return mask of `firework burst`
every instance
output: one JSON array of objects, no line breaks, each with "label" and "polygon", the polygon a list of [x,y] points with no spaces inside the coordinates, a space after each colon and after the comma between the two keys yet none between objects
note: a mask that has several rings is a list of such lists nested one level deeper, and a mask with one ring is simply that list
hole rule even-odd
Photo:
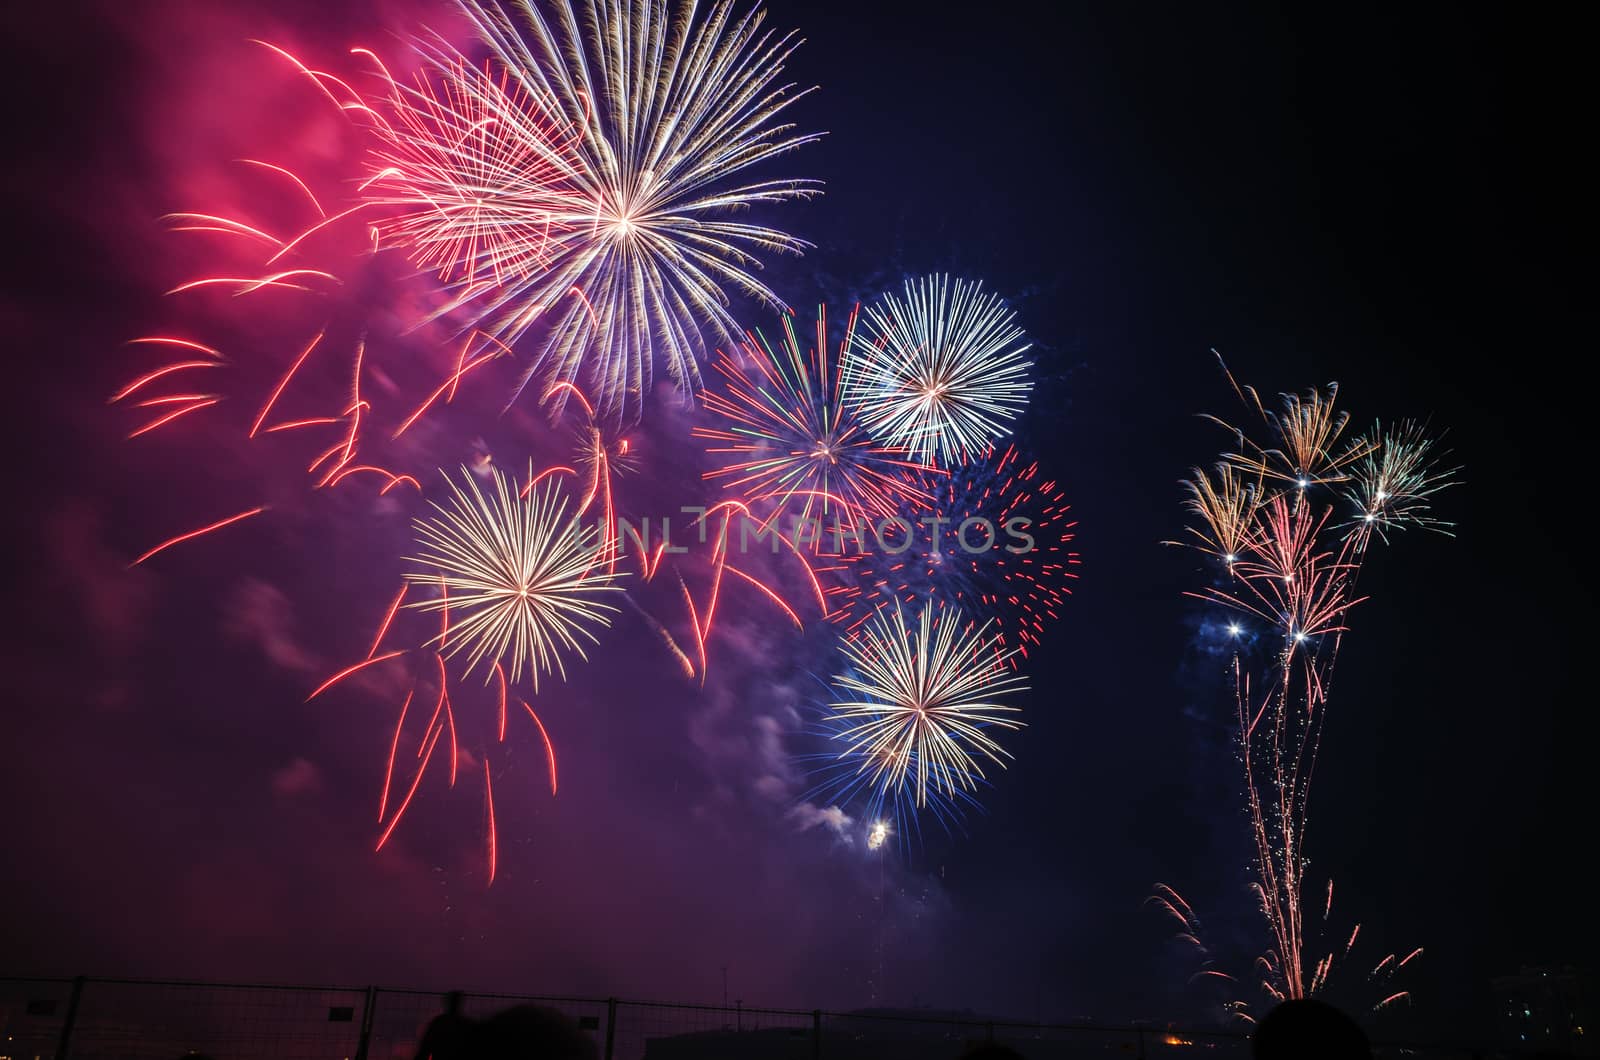
[{"label": "firework burst", "polygon": [[1246,407],[1254,411],[1269,433],[1268,441],[1257,443],[1248,432],[1215,416],[1205,416],[1235,435],[1238,450],[1222,454],[1222,460],[1256,479],[1270,479],[1303,491],[1313,486],[1348,481],[1348,467],[1373,452],[1372,439],[1343,440],[1349,421],[1349,412],[1335,410],[1339,386],[1332,382],[1324,390],[1310,389],[1304,394],[1280,394],[1281,410],[1269,410],[1254,387],[1240,385],[1223,364],[1223,370],[1235,392]]},{"label": "firework burst", "polygon": [[1023,679],[1012,672],[986,624],[973,631],[956,611],[928,602],[915,625],[908,625],[900,607],[882,611],[841,648],[850,669],[834,678],[840,698],[830,708],[840,725],[837,738],[844,747],[839,757],[850,760],[879,800],[905,792],[919,809],[929,806],[930,797],[955,800],[973,791],[983,775],[983,760],[1002,768],[1010,754],[989,734],[994,730],[1017,730],[1024,724],[1017,719],[1020,709],[997,701],[1026,689]]},{"label": "firework burst", "polygon": [[1432,516],[1432,497],[1454,483],[1457,467],[1441,467],[1436,445],[1415,422],[1405,421],[1386,430],[1377,424],[1366,440],[1369,450],[1352,469],[1346,496],[1360,514],[1350,525],[1353,533],[1367,528],[1387,543],[1389,532],[1412,527],[1450,534],[1453,526]]},{"label": "firework burst", "polygon": [[390,80],[383,108],[368,108],[376,141],[368,156],[370,175],[362,188],[365,201],[377,209],[376,229],[385,245],[405,248],[417,265],[471,288],[527,280],[548,268],[560,236],[570,231],[584,201],[568,181],[579,131],[538,107],[527,88],[490,64],[475,66],[455,50],[441,44],[428,49],[429,68],[411,86]]},{"label": "firework burst", "polygon": [[[1187,487],[1191,545],[1218,562],[1212,583],[1190,594],[1231,611],[1230,634],[1274,645],[1261,672],[1253,672],[1241,650],[1234,655],[1235,736],[1244,770],[1246,806],[1255,848],[1253,890],[1273,943],[1258,962],[1266,995],[1276,1000],[1308,996],[1325,990],[1335,965],[1347,962],[1361,929],[1316,957],[1306,875],[1310,795],[1327,714],[1330,682],[1351,609],[1364,600],[1354,590],[1372,539],[1403,525],[1448,528],[1431,515],[1431,497],[1453,482],[1454,470],[1439,470],[1431,442],[1411,423],[1346,441],[1348,414],[1333,410],[1337,386],[1285,398],[1281,414],[1265,411],[1254,389],[1233,383],[1237,394],[1258,413],[1270,436],[1259,443],[1232,426],[1238,445],[1223,456],[1214,478],[1197,471]],[[1335,495],[1317,488],[1331,483],[1347,484],[1345,496],[1361,514],[1347,525],[1333,521]],[[1157,898],[1182,921],[1199,923],[1168,887]],[[1321,915],[1325,921],[1333,903],[1330,879]],[[1406,996],[1401,990],[1379,1001],[1380,1009]]]},{"label": "firework burst", "polygon": [[[515,21],[493,0],[462,0],[463,9],[512,81],[522,107],[540,116],[536,131],[544,145],[554,127],[560,149],[539,157],[559,173],[560,195],[574,194],[583,204],[571,210],[531,210],[521,223],[538,234],[543,267],[522,278],[504,275],[497,285],[460,280],[439,315],[463,314],[486,334],[511,345],[539,319],[543,331],[522,379],[584,384],[604,414],[626,421],[637,419],[657,358],[685,392],[699,387],[704,328],[731,344],[739,330],[729,310],[729,289],[781,308],[781,300],[755,275],[757,252],[802,252],[809,244],[778,229],[730,217],[753,206],[782,203],[818,193],[817,182],[798,179],[747,180],[745,171],[818,138],[780,120],[789,106],[806,93],[778,80],[798,38],[763,30],[760,10],[735,17],[731,0],[715,3],[702,19],[688,2],[674,16],[665,0],[562,0],[546,10],[522,3]],[[474,76],[457,82],[456,91],[494,96],[481,107],[498,107],[501,80]],[[511,148],[489,137],[486,164],[496,167]],[[478,139],[451,140],[456,150],[477,150]]]},{"label": "firework burst", "polygon": [[1077,524],[1059,486],[1013,448],[980,454],[971,462],[946,472],[918,474],[918,492],[930,498],[924,506],[903,505],[893,519],[876,521],[857,538],[841,534],[837,561],[830,569],[838,580],[829,589],[834,618],[853,634],[878,610],[896,602],[912,605],[932,598],[952,600],[973,616],[993,617],[998,641],[1024,659],[1030,647],[1039,644],[1047,622],[1057,620],[1071,590],[1080,556],[1070,548]]},{"label": "firework burst", "polygon": [[884,444],[905,449],[914,460],[958,464],[1010,432],[1008,424],[1025,405],[1032,386],[1024,353],[1030,348],[1012,312],[998,296],[983,293],[981,284],[931,276],[906,282],[904,298],[891,294],[866,310],[867,326],[856,334],[845,362],[843,384],[845,404],[859,415],[868,432]]},{"label": "firework burst", "polygon": [[494,491],[486,498],[471,473],[462,469],[463,486],[446,476],[451,495],[446,503],[430,502],[437,515],[415,521],[420,552],[410,561],[416,569],[406,577],[413,583],[443,587],[442,595],[409,605],[417,610],[450,614],[456,621],[434,639],[448,658],[466,650],[468,674],[483,660],[497,662],[509,654],[512,683],[518,681],[526,665],[537,690],[539,673],[565,675],[564,653],[586,658],[583,642],[598,643],[594,630],[608,625],[616,609],[605,597],[622,590],[605,566],[603,550],[569,513],[567,501],[552,479],[537,484],[523,498],[505,475],[493,470]]},{"label": "firework burst", "polygon": [[[841,753],[840,748],[851,746],[858,719],[825,706],[800,738],[817,747],[795,756],[796,763],[805,771],[811,786],[800,797],[801,802],[847,808],[862,821],[871,822],[867,838],[869,851],[877,849],[892,835],[906,849],[921,839],[924,819],[933,821],[949,836],[961,831],[969,814],[984,810],[978,796],[990,783],[980,774],[948,766],[957,782],[950,786],[931,784],[922,789],[920,806],[915,785],[890,783],[888,774],[870,768],[871,758],[863,753]],[[914,746],[906,750],[906,775],[914,777],[919,774],[918,749]]]},{"label": "firework burst", "polygon": [[695,427],[693,435],[709,442],[708,454],[721,465],[705,474],[739,493],[748,504],[769,507],[773,516],[857,530],[860,517],[893,516],[904,504],[931,499],[908,472],[928,470],[896,450],[882,447],[866,434],[854,413],[841,404],[839,390],[839,366],[852,341],[858,313],[850,312],[837,356],[829,360],[826,307],[820,307],[809,351],[805,350],[789,315],[782,317],[783,338],[776,349],[760,332],[750,332],[732,355],[724,353],[714,365],[726,384],[726,393],[706,392],[702,404],[718,425]]}]

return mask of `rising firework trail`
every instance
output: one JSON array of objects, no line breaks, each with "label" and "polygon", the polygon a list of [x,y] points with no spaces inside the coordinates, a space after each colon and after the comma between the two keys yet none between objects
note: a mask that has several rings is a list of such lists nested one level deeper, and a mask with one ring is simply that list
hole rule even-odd
[{"label": "rising firework trail", "polygon": [[[1321,929],[1332,908],[1332,880],[1327,879],[1325,896],[1312,893],[1307,842],[1311,789],[1326,721],[1331,678],[1352,609],[1367,599],[1354,591],[1371,543],[1404,526],[1448,531],[1449,526],[1432,515],[1432,497],[1453,482],[1454,469],[1441,470],[1431,441],[1413,423],[1347,440],[1348,415],[1333,409],[1337,386],[1282,397],[1282,411],[1268,412],[1253,388],[1234,386],[1267,431],[1262,439],[1229,425],[1236,443],[1209,473],[1197,469],[1185,486],[1191,523],[1185,544],[1205,555],[1213,566],[1208,584],[1188,594],[1220,607],[1229,616],[1226,627],[1234,640],[1269,644],[1273,651],[1259,668],[1242,647],[1234,653],[1235,737],[1244,772],[1246,808],[1254,849],[1252,893],[1265,919],[1272,945],[1258,962],[1263,990],[1274,1001],[1324,992],[1336,967],[1347,963],[1360,935],[1360,924],[1344,938]],[[1163,887],[1157,899],[1181,921],[1199,923],[1174,891]],[[1386,1007],[1407,995],[1391,992],[1376,1007]]]},{"label": "rising firework trail", "polygon": [[868,432],[881,443],[906,450],[914,460],[951,465],[962,463],[1009,433],[1009,422],[1024,408],[1032,387],[1025,354],[1029,347],[1013,313],[998,296],[984,293],[980,284],[931,275],[917,281],[906,281],[904,298],[891,293],[866,310],[866,325],[856,332],[844,365],[843,388],[845,404],[859,415]]}]

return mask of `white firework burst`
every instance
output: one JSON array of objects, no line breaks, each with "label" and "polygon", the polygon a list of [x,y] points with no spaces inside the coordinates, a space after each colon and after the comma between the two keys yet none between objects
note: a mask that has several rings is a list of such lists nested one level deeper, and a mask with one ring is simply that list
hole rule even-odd
[{"label": "white firework burst", "polygon": [[906,281],[904,299],[890,293],[865,311],[865,326],[857,331],[844,367],[843,392],[845,404],[857,413],[875,441],[906,450],[914,460],[960,463],[1009,432],[1009,423],[1024,407],[1032,387],[1024,332],[1015,323],[1015,315],[998,296],[984,293],[980,284],[929,275],[919,281]]},{"label": "white firework burst", "polygon": [[[515,85],[520,110],[541,116],[529,129],[535,137],[560,144],[538,158],[559,164],[562,205],[542,200],[537,212],[538,254],[545,266],[528,276],[507,275],[494,284],[460,280],[440,314],[462,319],[500,343],[511,345],[537,321],[542,331],[517,393],[537,377],[541,394],[556,382],[576,382],[594,397],[602,415],[627,423],[637,419],[658,358],[684,392],[698,390],[707,332],[732,345],[740,331],[729,309],[732,289],[779,309],[784,303],[756,276],[761,252],[801,252],[811,244],[780,230],[734,216],[755,207],[818,195],[820,182],[802,179],[745,180],[745,171],[818,138],[779,118],[806,91],[778,80],[799,38],[762,29],[765,13],[756,8],[736,18],[732,0],[717,1],[700,19],[691,0],[670,11],[668,0],[560,0],[548,5],[460,0],[461,6]],[[433,48],[440,73],[460,68],[456,55]],[[508,151],[502,137],[489,137],[496,172]],[[494,87],[495,80],[471,77],[461,83],[467,92]]]},{"label": "white firework burst", "polygon": [[975,629],[957,610],[928,603],[913,627],[897,605],[880,610],[842,650],[852,669],[835,677],[836,688],[849,697],[831,704],[839,739],[848,745],[839,758],[857,760],[857,772],[886,803],[910,793],[919,809],[928,805],[930,787],[938,801],[974,790],[983,774],[981,758],[1003,768],[1009,755],[989,733],[991,729],[1018,730],[1020,708],[995,701],[1026,689],[1026,683],[1009,666],[1010,653],[1002,653],[987,623]]},{"label": "white firework burst", "polygon": [[443,589],[440,596],[409,605],[422,612],[445,612],[443,628],[434,641],[448,658],[467,651],[467,674],[483,660],[498,661],[509,655],[512,682],[528,667],[536,690],[540,673],[565,675],[563,656],[572,652],[585,659],[584,645],[598,643],[594,630],[608,626],[618,608],[606,602],[607,595],[621,591],[597,547],[598,535],[586,532],[552,478],[538,483],[524,499],[503,472],[492,470],[493,492],[487,496],[464,467],[461,485],[446,475],[452,496],[444,503],[431,502],[437,515],[415,520],[419,553],[408,561],[417,567],[405,576],[411,582]]}]

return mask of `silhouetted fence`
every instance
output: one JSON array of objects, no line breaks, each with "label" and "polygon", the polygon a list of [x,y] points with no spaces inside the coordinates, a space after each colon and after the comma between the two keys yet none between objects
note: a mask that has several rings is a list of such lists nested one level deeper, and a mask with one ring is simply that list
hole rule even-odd
[{"label": "silhouetted fence", "polygon": [[[0,978],[0,1060],[175,1060],[192,1051],[223,1060],[411,1060],[423,1027],[444,1009],[444,994],[374,987],[269,986],[117,979]],[[894,1060],[899,1057],[954,1059],[974,1044],[990,1041],[1008,1044],[1028,1060],[1077,1060],[1090,1057],[1243,1060],[1249,1056],[1248,1039],[1240,1034],[1133,1027],[1015,1023],[941,1014],[852,1013],[675,1004],[605,999],[467,993],[461,1009],[467,1016],[485,1016],[516,1004],[535,1003],[562,1011],[592,1037],[603,1060]],[[1424,1060],[1475,1060],[1499,1054],[1417,1046],[1383,1046],[1378,1056]]]}]

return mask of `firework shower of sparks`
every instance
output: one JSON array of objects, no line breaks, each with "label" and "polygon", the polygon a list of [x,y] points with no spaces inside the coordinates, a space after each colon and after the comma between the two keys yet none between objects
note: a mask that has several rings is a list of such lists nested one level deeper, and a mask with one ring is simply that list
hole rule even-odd
[{"label": "firework shower of sparks", "polygon": [[694,428],[693,435],[710,443],[707,452],[721,465],[705,474],[708,479],[721,480],[750,504],[770,506],[773,518],[819,523],[826,528],[857,529],[860,517],[893,516],[906,503],[931,500],[910,473],[927,469],[897,451],[877,444],[840,400],[838,371],[856,330],[857,312],[849,313],[837,356],[830,360],[826,306],[820,308],[807,352],[789,315],[782,317],[783,336],[776,350],[762,333],[750,332],[734,354],[723,353],[714,366],[724,378],[726,393],[706,392],[702,403],[717,425]]},{"label": "firework shower of sparks", "polygon": [[[1273,942],[1260,961],[1263,990],[1275,1001],[1323,992],[1336,965],[1347,962],[1360,934],[1360,926],[1315,958],[1310,925],[1306,845],[1311,787],[1327,713],[1329,686],[1350,611],[1365,599],[1354,592],[1371,541],[1406,526],[1449,532],[1449,525],[1432,516],[1431,498],[1454,481],[1454,469],[1440,469],[1432,441],[1411,422],[1345,442],[1348,414],[1332,409],[1337,388],[1283,396],[1283,412],[1267,412],[1254,389],[1233,387],[1270,432],[1262,442],[1219,419],[1239,444],[1222,455],[1212,475],[1198,469],[1187,483],[1190,545],[1213,561],[1212,582],[1190,595],[1221,607],[1231,616],[1226,628],[1237,642],[1246,634],[1274,647],[1258,674],[1240,647],[1234,653],[1235,739],[1244,771],[1246,806],[1254,848],[1252,890]],[[1156,899],[1195,936],[1193,911],[1165,886]],[[1324,922],[1332,908],[1331,878],[1321,907]],[[1390,957],[1369,978],[1397,970]],[[1384,1008],[1407,995],[1398,990],[1376,1005]],[[1343,503],[1357,509],[1349,520],[1338,518]]]},{"label": "firework shower of sparks", "polygon": [[1030,347],[1012,312],[998,296],[983,293],[981,284],[930,275],[918,281],[907,280],[903,299],[891,292],[866,310],[866,326],[857,331],[843,370],[844,403],[859,414],[868,432],[883,444],[904,449],[914,460],[958,465],[1009,432],[1009,423],[1025,405],[1032,387],[1024,354]]},{"label": "firework shower of sparks", "polygon": [[1000,643],[1025,658],[1030,647],[1039,645],[1047,623],[1059,619],[1081,560],[1070,547],[1077,525],[1058,485],[1042,475],[1036,462],[1025,461],[1013,447],[977,455],[971,462],[940,473],[921,473],[917,491],[930,499],[923,510],[903,504],[899,523],[886,527],[880,543],[876,526],[859,544],[842,547],[832,570],[839,580],[828,588],[835,618],[852,634],[878,610],[896,601],[910,605],[931,598],[952,600],[975,618],[994,617]]},{"label": "firework shower of sparks", "polygon": [[[584,205],[568,211],[533,210],[526,224],[539,232],[548,263],[522,279],[512,274],[496,285],[460,280],[442,314],[465,313],[486,334],[511,346],[538,320],[543,331],[522,379],[584,384],[603,414],[628,422],[638,418],[659,355],[677,386],[688,392],[700,387],[699,357],[706,351],[701,322],[721,341],[735,342],[740,330],[729,309],[729,288],[781,309],[783,302],[755,274],[757,252],[799,253],[810,245],[778,229],[728,216],[737,211],[809,197],[819,192],[818,183],[802,179],[744,180],[745,171],[819,138],[780,121],[788,107],[807,92],[778,81],[798,38],[764,31],[759,9],[735,17],[732,0],[718,2],[699,20],[691,3],[672,15],[665,0],[563,0],[549,13],[521,4],[515,20],[493,0],[463,0],[462,7],[502,68],[510,71],[523,104],[573,133],[550,158],[562,172],[561,195],[570,190]],[[502,93],[496,79],[472,77],[457,88]],[[496,136],[488,141],[496,169],[507,149]],[[457,149],[470,149],[477,141],[468,136]],[[447,55],[440,69],[457,68]]]},{"label": "firework shower of sparks", "polygon": [[[810,552],[771,525],[779,512],[843,523],[920,511],[946,473],[870,437],[860,422],[870,409],[845,402],[847,363],[861,348],[853,311],[836,346],[820,310],[813,345],[785,312],[780,342],[736,328],[727,295],[739,291],[780,310],[783,303],[756,278],[753,252],[797,252],[807,245],[781,231],[724,216],[806,197],[819,189],[808,180],[754,180],[746,172],[816,138],[784,122],[799,93],[778,78],[797,38],[765,31],[760,10],[738,16],[731,1],[669,13],[667,0],[573,1],[539,9],[464,2],[490,54],[475,62],[442,39],[409,38],[411,82],[397,81],[374,52],[352,49],[357,76],[330,73],[265,43],[312,107],[332,106],[344,119],[310,159],[268,150],[241,163],[237,206],[167,215],[167,227],[206,242],[212,270],[173,287],[185,325],[131,341],[146,363],[112,396],[136,440],[157,432],[180,442],[220,417],[266,464],[267,496],[200,517],[135,559],[139,564],[272,510],[298,513],[350,483],[369,513],[414,513],[415,545],[366,655],[318,683],[311,700],[347,685],[373,690],[405,668],[411,682],[386,746],[378,847],[387,843],[432,771],[481,783],[490,880],[497,870],[497,797],[506,798],[500,754],[519,681],[564,676],[626,601],[693,680],[707,681],[710,642],[729,589],[802,632],[809,617],[829,617],[830,601]],[[713,338],[726,339],[725,391],[707,401],[735,461],[724,468],[733,497],[706,503],[681,550],[620,519],[615,474],[635,459],[623,431],[639,418],[654,363],[663,362],[681,387],[700,387],[698,359]],[[973,699],[936,708],[949,716],[899,752],[896,770],[872,780],[886,835],[911,835],[918,812],[959,816],[985,779],[978,759],[1006,756],[984,730],[1019,727],[1006,707]],[[527,479],[503,474],[480,438],[472,470],[442,477],[448,492],[435,500],[422,485],[473,410],[450,407],[469,386],[510,385],[515,342],[534,325],[518,391],[536,379],[539,404],[576,431],[574,451],[556,465],[530,459]],[[960,390],[937,398],[939,427],[971,440],[1020,409],[1028,387],[1009,378],[1024,371],[1014,334],[999,302],[959,283],[944,311],[965,336],[938,356],[960,372]],[[1017,688],[1003,636],[948,609],[922,638],[948,697],[1003,696]],[[521,701],[545,749],[553,795],[556,752],[541,717]],[[219,337],[228,322],[261,335],[248,352]],[[746,535],[775,542],[769,557],[747,556]],[[652,598],[617,585],[621,566]],[[840,713],[855,741],[866,718]],[[621,24],[634,32],[604,35],[596,27]]]},{"label": "firework shower of sparks", "polygon": [[921,810],[933,799],[957,799],[973,790],[984,775],[983,760],[1003,769],[1010,755],[990,734],[991,730],[1020,730],[1020,708],[997,701],[1026,689],[1025,681],[1011,670],[986,624],[974,630],[953,610],[929,601],[911,626],[900,608],[886,609],[863,627],[860,636],[841,645],[848,669],[833,679],[839,696],[830,707],[840,725],[836,739],[845,746],[838,756],[852,764],[879,805],[904,793]]},{"label": "firework shower of sparks", "polygon": [[527,280],[548,268],[557,238],[572,228],[571,218],[583,212],[583,201],[567,181],[573,165],[571,149],[580,132],[538,109],[524,85],[512,82],[508,70],[475,66],[452,49],[439,44],[430,53],[430,70],[408,86],[390,80],[383,110],[368,108],[377,142],[368,152],[369,178],[363,186],[364,201],[378,208],[375,226],[384,244],[405,248],[418,266],[435,271],[441,281],[488,287]]},{"label": "firework shower of sparks", "polygon": [[609,594],[619,592],[596,534],[586,534],[554,480],[536,484],[524,498],[504,474],[493,470],[494,492],[486,498],[471,473],[463,469],[464,488],[447,477],[451,495],[446,503],[430,502],[438,516],[416,520],[419,553],[410,561],[416,569],[407,577],[414,583],[443,586],[443,594],[409,605],[419,610],[454,614],[456,622],[438,637],[447,658],[468,649],[467,674],[482,661],[498,662],[509,653],[511,682],[516,683],[527,666],[537,691],[539,673],[565,675],[564,653],[586,658],[583,643],[598,644],[594,629],[607,626],[617,607],[605,600]]}]

